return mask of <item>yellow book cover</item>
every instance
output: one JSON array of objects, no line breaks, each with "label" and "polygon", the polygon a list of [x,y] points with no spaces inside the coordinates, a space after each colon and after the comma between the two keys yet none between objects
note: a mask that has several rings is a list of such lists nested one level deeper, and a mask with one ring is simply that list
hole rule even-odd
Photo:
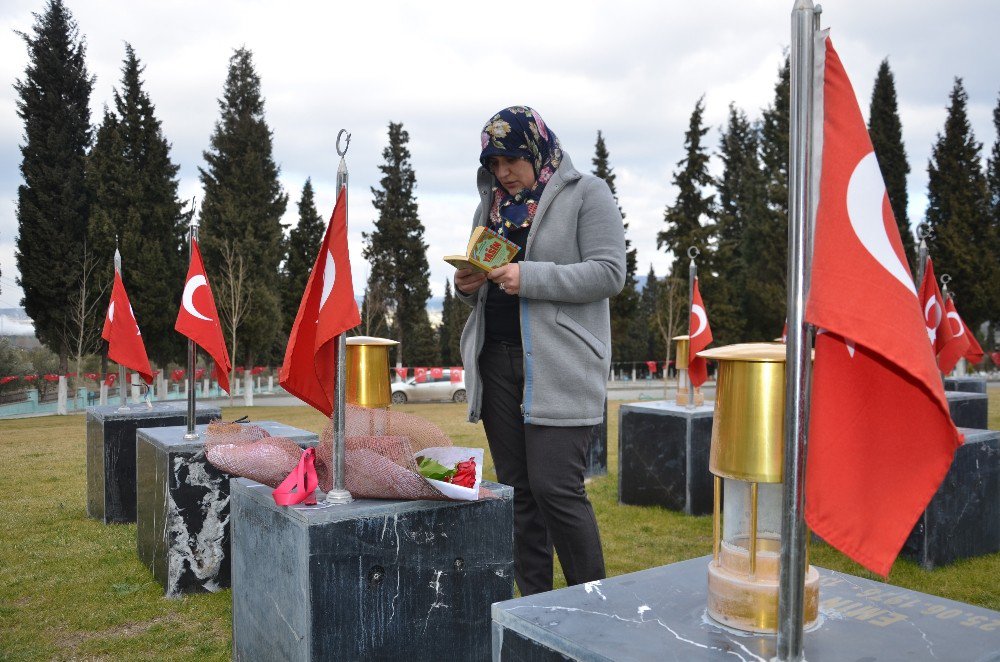
[{"label": "yellow book cover", "polygon": [[510,263],[521,249],[518,245],[499,235],[489,227],[481,226],[474,230],[467,246],[466,255],[445,255],[443,259],[457,269],[469,268],[487,273],[493,269]]}]

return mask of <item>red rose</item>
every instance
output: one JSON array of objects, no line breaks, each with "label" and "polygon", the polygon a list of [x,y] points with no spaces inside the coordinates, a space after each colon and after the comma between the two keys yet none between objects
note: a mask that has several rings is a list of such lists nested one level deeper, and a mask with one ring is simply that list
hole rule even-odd
[{"label": "red rose", "polygon": [[459,462],[456,466],[455,473],[450,480],[452,484],[468,488],[474,487],[476,478],[476,464],[474,458],[470,458],[468,461]]}]

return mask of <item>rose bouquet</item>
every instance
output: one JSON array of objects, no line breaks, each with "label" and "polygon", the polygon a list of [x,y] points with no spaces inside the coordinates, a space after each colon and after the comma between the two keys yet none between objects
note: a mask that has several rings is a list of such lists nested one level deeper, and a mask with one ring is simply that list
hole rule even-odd
[{"label": "rose bouquet", "polygon": [[479,489],[482,478],[483,450],[476,448],[452,447],[429,447],[415,453],[414,457],[420,474],[436,489],[449,498],[460,500],[477,500],[479,496]]}]

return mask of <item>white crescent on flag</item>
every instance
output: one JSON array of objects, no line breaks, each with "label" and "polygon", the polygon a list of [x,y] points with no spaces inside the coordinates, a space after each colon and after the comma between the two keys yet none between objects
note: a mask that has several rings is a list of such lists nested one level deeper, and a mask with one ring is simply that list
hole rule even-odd
[{"label": "white crescent on flag", "polygon": [[[924,311],[925,322],[928,336],[933,346],[936,340],[937,329],[941,321],[941,307],[936,297],[933,297],[927,301]],[[930,319],[933,313],[934,319]]]},{"label": "white crescent on flag", "polygon": [[888,236],[883,218],[883,202],[886,195],[886,188],[873,150],[860,160],[852,173],[847,190],[847,207],[850,223],[855,234],[868,253],[890,274],[916,296],[916,290],[907,270],[893,248]]},{"label": "white crescent on flag", "polygon": [[947,319],[955,321],[952,325],[953,332],[956,328],[958,332],[954,332],[954,338],[958,338],[965,334],[965,327],[959,316],[956,312],[947,312]]},{"label": "white crescent on flag", "polygon": [[328,249],[324,267],[323,278],[323,287],[319,309],[322,310],[332,291],[336,280],[336,265],[332,253]]},{"label": "white crescent on flag", "polygon": [[112,300],[109,307],[108,312],[108,320],[111,322],[115,321],[114,320],[115,302]]},{"label": "white crescent on flag", "polygon": [[212,319],[200,313],[196,308],[193,301],[193,297],[195,292],[199,287],[207,285],[205,275],[197,274],[185,283],[185,286],[182,297],[182,304],[185,310],[196,318],[206,321],[210,321]]},{"label": "white crescent on flag", "polygon": [[692,339],[700,335],[708,325],[706,313],[703,307],[697,304],[693,304],[691,307],[691,313],[697,317],[698,321],[697,329],[689,336]]}]

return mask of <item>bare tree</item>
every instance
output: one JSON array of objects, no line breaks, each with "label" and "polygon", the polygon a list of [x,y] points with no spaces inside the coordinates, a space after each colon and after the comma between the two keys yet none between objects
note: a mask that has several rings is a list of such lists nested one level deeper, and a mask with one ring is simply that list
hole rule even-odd
[{"label": "bare tree", "polygon": [[252,296],[253,286],[249,274],[249,269],[242,255],[231,240],[225,240],[221,244],[222,268],[220,272],[218,306],[231,346],[230,356],[235,363],[237,353],[237,333],[242,323],[252,309]]},{"label": "bare tree", "polygon": [[67,309],[62,334],[62,346],[69,348],[74,359],[76,376],[73,382],[73,393],[81,380],[83,356],[97,353],[100,348],[103,319],[100,308],[111,281],[105,278],[99,278],[96,272],[98,265],[97,261],[84,240],[81,258],[78,263],[80,275],[78,285],[67,295]]},{"label": "bare tree", "polygon": [[671,350],[672,338],[679,334],[685,328],[687,321],[686,309],[687,305],[687,282],[682,279],[670,276],[660,282],[655,316],[655,320],[667,351],[666,359],[669,364]]},{"label": "bare tree", "polygon": [[384,286],[381,282],[373,282],[369,279],[362,302],[361,313],[361,324],[357,328],[358,332],[364,335],[379,337],[384,337],[389,334],[395,309],[394,301],[387,297]]}]

